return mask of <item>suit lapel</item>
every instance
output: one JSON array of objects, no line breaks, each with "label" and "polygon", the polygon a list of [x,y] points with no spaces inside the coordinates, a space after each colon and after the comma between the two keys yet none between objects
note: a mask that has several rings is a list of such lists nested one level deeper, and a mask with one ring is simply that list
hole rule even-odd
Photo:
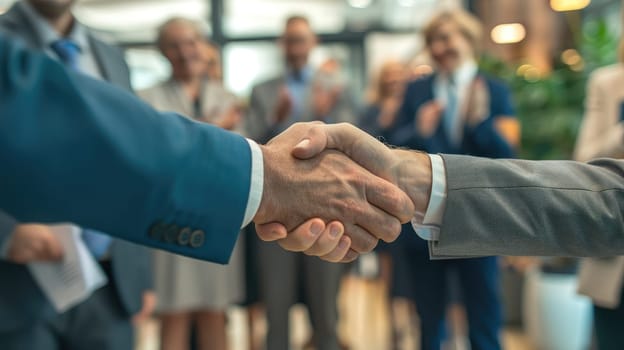
[{"label": "suit lapel", "polygon": [[32,23],[22,8],[19,3],[15,3],[2,17],[1,15],[3,29],[7,30],[8,34],[15,35],[22,39],[28,46],[34,49],[41,50],[47,49],[44,44],[42,39],[36,32],[34,23]]}]

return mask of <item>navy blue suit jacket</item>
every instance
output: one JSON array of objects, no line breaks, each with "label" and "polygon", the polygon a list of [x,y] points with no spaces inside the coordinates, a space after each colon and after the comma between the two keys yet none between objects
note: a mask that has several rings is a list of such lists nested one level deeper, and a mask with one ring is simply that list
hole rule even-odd
[{"label": "navy blue suit jacket", "polygon": [[251,152],[247,141],[242,137],[209,125],[201,124],[175,114],[158,112],[124,90],[80,74],[66,71],[62,65],[40,53],[30,51],[16,41],[0,33],[0,208],[21,222],[73,222],[137,243],[200,259],[223,263],[227,262],[238,236],[249,196],[251,169]]},{"label": "navy blue suit jacket", "polygon": [[510,117],[514,115],[514,111],[509,90],[503,83],[482,75],[490,95],[489,116],[480,124],[473,128],[465,126],[462,144],[458,147],[451,144],[441,123],[433,135],[427,138],[421,137],[417,131],[417,114],[420,107],[434,99],[434,87],[435,75],[431,75],[413,82],[409,84],[406,90],[405,97],[394,127],[384,135],[394,145],[421,150],[431,153],[462,154],[494,158],[513,158],[516,154],[514,147],[507,142],[495,129],[494,122],[497,118],[503,116]]}]

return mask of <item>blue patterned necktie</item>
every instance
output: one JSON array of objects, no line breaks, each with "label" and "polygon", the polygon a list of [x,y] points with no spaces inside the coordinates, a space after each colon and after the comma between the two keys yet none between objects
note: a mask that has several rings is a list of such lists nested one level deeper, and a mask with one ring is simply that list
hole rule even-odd
[{"label": "blue patterned necktie", "polygon": [[[79,58],[81,50],[77,43],[70,39],[60,39],[51,44],[51,48],[59,58],[65,66],[75,71],[79,71]],[[107,253],[112,242],[112,238],[110,236],[88,229],[83,229],[82,234],[82,238],[87,248],[96,259],[100,259]]]}]

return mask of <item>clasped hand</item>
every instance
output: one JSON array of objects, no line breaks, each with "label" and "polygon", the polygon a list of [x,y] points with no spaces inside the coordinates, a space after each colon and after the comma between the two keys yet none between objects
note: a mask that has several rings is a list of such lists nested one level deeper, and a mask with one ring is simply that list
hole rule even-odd
[{"label": "clasped hand", "polygon": [[333,262],[346,262],[354,260],[359,254],[371,251],[380,239],[390,243],[400,235],[401,225],[416,216],[423,215],[428,201],[431,173],[428,157],[424,154],[405,151],[394,151],[350,124],[327,125],[313,121],[313,123],[297,123],[262,147],[264,159],[264,190],[259,210],[254,219],[258,234],[264,241],[277,241],[284,249],[303,252]]}]

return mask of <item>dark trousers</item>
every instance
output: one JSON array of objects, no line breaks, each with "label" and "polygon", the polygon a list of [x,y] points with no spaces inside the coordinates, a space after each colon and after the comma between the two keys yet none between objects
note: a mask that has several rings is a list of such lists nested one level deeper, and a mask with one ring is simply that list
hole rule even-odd
[{"label": "dark trousers", "polygon": [[610,309],[594,306],[594,323],[598,347],[599,350],[623,350],[624,348],[624,287],[622,291],[621,301],[619,307],[615,309]]},{"label": "dark trousers", "polygon": [[134,345],[133,327],[127,314],[123,310],[112,286],[108,285],[98,290],[84,302],[64,313],[47,320],[40,320],[18,331],[7,333],[0,333],[0,349],[7,350],[132,350]]},{"label": "dark trousers", "polygon": [[337,303],[337,296],[344,267],[339,264],[328,263],[316,257],[307,256],[302,253],[288,252],[282,249],[275,243],[263,243],[259,249],[260,285],[261,297],[266,306],[269,327],[267,337],[267,349],[274,350],[286,350],[290,349],[289,338],[289,308],[303,298],[299,295],[300,285],[304,293],[303,297],[307,305],[314,335],[314,340],[317,350],[340,350],[337,334],[337,322],[338,318]]},{"label": "dark trousers", "polygon": [[500,336],[502,325],[502,307],[500,301],[498,261],[496,257],[446,260],[430,260],[428,253],[426,242],[417,237],[412,237],[401,247],[403,251],[396,256],[399,275],[395,278],[403,278],[405,281],[396,281],[402,286],[398,296],[406,296],[415,302],[420,319],[421,331],[421,350],[439,350],[445,333],[445,315],[449,298],[448,273],[453,269],[457,273],[461,298],[466,309],[469,331],[469,339],[472,350],[496,350],[501,349]]}]

